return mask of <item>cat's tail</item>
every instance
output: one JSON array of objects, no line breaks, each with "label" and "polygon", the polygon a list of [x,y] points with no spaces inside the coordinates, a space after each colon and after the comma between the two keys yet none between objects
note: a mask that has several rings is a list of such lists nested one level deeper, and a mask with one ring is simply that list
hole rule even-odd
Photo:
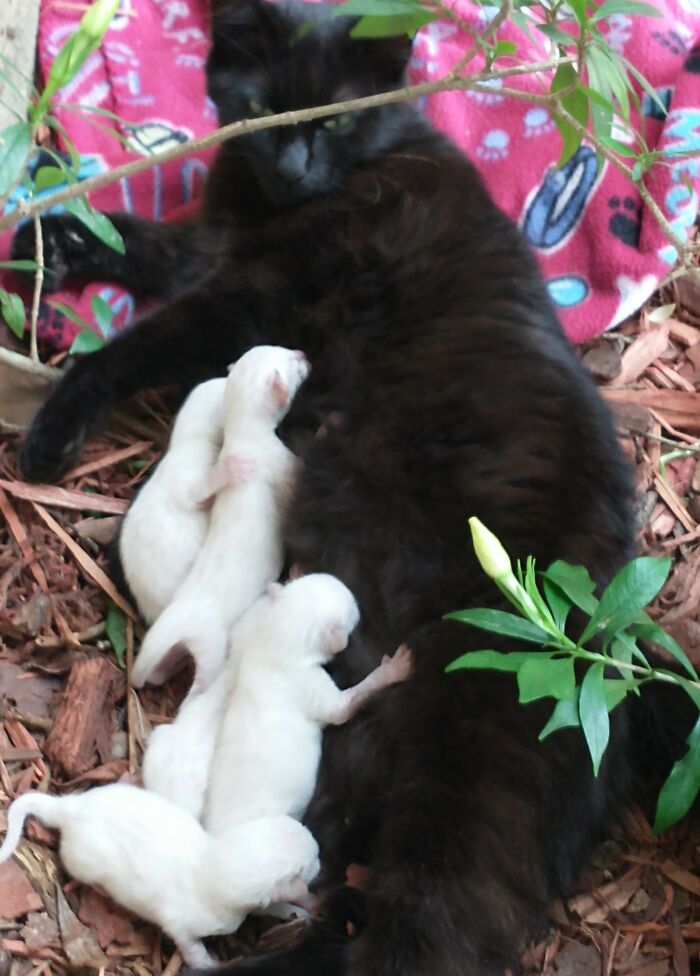
[{"label": "cat's tail", "polygon": [[14,852],[21,838],[24,822],[27,816],[35,816],[47,826],[60,829],[65,821],[67,813],[66,802],[71,798],[51,796],[38,792],[28,792],[14,800],[7,813],[7,832],[0,850],[0,862],[7,860]]},{"label": "cat's tail", "polygon": [[146,635],[131,673],[132,684],[138,689],[147,683],[162,684],[181,666],[188,654],[194,659],[196,670],[195,680],[198,692],[206,690],[221,671],[226,656],[228,641],[228,629],[220,611],[213,601],[184,599],[176,600],[157,618]]}]

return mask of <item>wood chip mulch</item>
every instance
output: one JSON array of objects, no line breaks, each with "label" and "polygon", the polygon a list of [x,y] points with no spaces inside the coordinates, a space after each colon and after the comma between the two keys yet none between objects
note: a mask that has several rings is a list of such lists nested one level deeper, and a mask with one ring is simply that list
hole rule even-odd
[{"label": "wood chip mulch", "polygon": [[[168,437],[167,406],[152,393],[86,447],[79,464],[57,487],[22,484],[15,468],[16,435],[0,435],[0,831],[5,831],[5,809],[14,797],[32,788],[60,792],[134,776],[148,729],[173,715],[186,686],[186,677],[163,688],[127,693],[126,671],[117,662],[104,625],[109,601],[118,598],[106,573],[106,549],[129,498],[148,472]],[[681,277],[666,287],[632,320],[579,350],[615,413],[624,449],[635,466],[639,506],[639,538],[642,551],[673,556],[673,571],[652,613],[700,664],[700,284]],[[641,812],[633,811],[623,824],[613,824],[574,897],[552,905],[547,937],[526,950],[521,965],[527,976],[689,976],[700,972],[700,824],[685,822],[656,839]],[[15,859],[0,866],[0,976],[48,976],[83,966],[133,976],[176,976],[182,962],[167,939],[96,892],[69,879],[57,859],[55,834],[31,820]],[[255,920],[220,947],[227,958],[285,944],[298,936],[299,922],[275,925]],[[141,631],[135,616],[126,628],[128,658]]]}]

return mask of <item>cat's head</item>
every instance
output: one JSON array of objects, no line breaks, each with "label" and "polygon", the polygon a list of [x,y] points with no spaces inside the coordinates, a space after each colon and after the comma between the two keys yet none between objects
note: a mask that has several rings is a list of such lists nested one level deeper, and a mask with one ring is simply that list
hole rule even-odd
[{"label": "cat's head", "polygon": [[[212,45],[207,64],[208,91],[216,105],[222,125],[251,117],[338,102],[400,87],[411,45],[406,37],[359,41],[348,36],[356,18],[332,17],[334,8],[325,4],[301,3],[271,3],[266,0],[214,0],[212,16]],[[291,126],[263,130],[234,139],[227,151],[245,158],[263,193],[276,204],[290,204],[333,190],[349,169],[389,148],[400,135],[405,115],[397,105],[391,105]]]}]

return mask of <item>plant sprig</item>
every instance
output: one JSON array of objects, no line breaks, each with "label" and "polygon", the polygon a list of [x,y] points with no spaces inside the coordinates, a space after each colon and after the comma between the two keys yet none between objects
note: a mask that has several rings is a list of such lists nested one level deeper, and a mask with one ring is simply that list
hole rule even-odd
[{"label": "plant sprig", "polygon": [[[501,542],[475,516],[469,519],[475,553],[482,568],[516,609],[517,614],[482,607],[449,613],[446,618],[534,645],[534,649],[503,652],[488,650],[470,651],[449,664],[446,671],[469,669],[507,671],[516,674],[521,704],[548,697],[557,701],[540,735],[541,740],[562,728],[582,728],[596,777],[611,735],[609,715],[629,693],[638,694],[647,682],[658,681],[682,687],[700,711],[700,677],[679,643],[650,618],[644,608],[655,598],[667,579],[671,564],[670,558],[637,557],[623,566],[598,598],[594,581],[583,566],[573,566],[559,559],[538,575],[532,556],[515,570]],[[700,717],[688,740],[689,749],[683,759],[676,763],[659,796],[654,827],[657,833],[681,818],[690,808],[700,788]],[[685,674],[650,665],[639,643],[641,639],[663,648],[677,661]],[[565,632],[568,615],[574,606],[589,618],[576,641]],[[599,649],[593,650],[585,645],[595,638]]]}]

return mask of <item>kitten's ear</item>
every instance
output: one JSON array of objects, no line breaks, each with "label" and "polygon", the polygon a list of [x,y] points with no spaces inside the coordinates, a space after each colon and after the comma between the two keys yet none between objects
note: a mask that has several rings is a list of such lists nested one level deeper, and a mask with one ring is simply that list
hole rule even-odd
[{"label": "kitten's ear", "polygon": [[272,402],[274,405],[275,410],[281,410],[287,405],[289,398],[289,390],[279,371],[275,370],[273,375],[269,381],[269,390]]},{"label": "kitten's ear", "polygon": [[328,629],[326,633],[327,638],[325,645],[328,651],[335,654],[344,650],[348,644],[348,635],[346,629],[339,624],[335,624]]},{"label": "kitten's ear", "polygon": [[229,373],[230,374],[236,364],[235,361],[231,363],[226,367],[227,373]]},{"label": "kitten's ear", "polygon": [[268,585],[267,590],[267,594],[269,598],[273,601],[277,600],[281,595],[284,589],[283,585],[277,582],[273,582]]}]

